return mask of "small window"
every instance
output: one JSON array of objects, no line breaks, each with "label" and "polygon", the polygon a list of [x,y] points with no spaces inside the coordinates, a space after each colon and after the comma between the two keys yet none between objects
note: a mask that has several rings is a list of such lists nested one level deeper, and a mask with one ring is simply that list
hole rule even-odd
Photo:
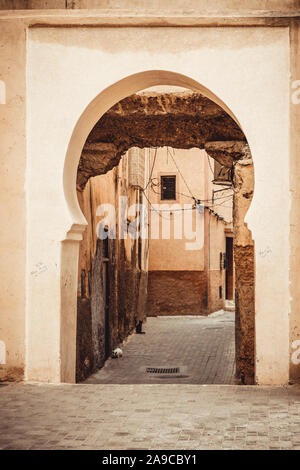
[{"label": "small window", "polygon": [[161,200],[176,200],[176,176],[161,176]]}]

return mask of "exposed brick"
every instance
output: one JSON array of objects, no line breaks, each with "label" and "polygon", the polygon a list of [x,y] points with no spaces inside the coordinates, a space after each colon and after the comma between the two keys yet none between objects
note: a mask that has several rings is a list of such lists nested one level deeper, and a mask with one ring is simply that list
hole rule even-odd
[{"label": "exposed brick", "polygon": [[148,291],[147,316],[168,315],[207,315],[207,277],[205,271],[150,271],[148,277]]}]

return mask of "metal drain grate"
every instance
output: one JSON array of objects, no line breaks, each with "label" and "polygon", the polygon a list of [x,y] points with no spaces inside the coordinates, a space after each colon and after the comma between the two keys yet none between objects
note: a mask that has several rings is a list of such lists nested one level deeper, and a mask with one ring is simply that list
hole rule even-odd
[{"label": "metal drain grate", "polygon": [[176,374],[180,373],[180,367],[165,368],[161,367],[146,367],[146,373],[155,374]]}]

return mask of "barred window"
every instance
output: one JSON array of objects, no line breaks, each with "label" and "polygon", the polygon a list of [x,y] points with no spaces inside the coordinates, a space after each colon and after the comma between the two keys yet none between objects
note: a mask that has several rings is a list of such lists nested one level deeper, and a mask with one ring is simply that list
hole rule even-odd
[{"label": "barred window", "polygon": [[176,200],[176,177],[177,176],[174,175],[170,176],[161,176],[161,200]]}]

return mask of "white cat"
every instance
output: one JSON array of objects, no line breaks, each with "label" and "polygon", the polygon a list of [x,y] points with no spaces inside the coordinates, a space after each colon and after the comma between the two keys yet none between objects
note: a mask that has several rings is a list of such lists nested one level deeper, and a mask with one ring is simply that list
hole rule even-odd
[{"label": "white cat", "polygon": [[112,358],[118,358],[123,356],[123,351],[121,350],[123,349],[117,348],[113,350],[112,353]]}]

